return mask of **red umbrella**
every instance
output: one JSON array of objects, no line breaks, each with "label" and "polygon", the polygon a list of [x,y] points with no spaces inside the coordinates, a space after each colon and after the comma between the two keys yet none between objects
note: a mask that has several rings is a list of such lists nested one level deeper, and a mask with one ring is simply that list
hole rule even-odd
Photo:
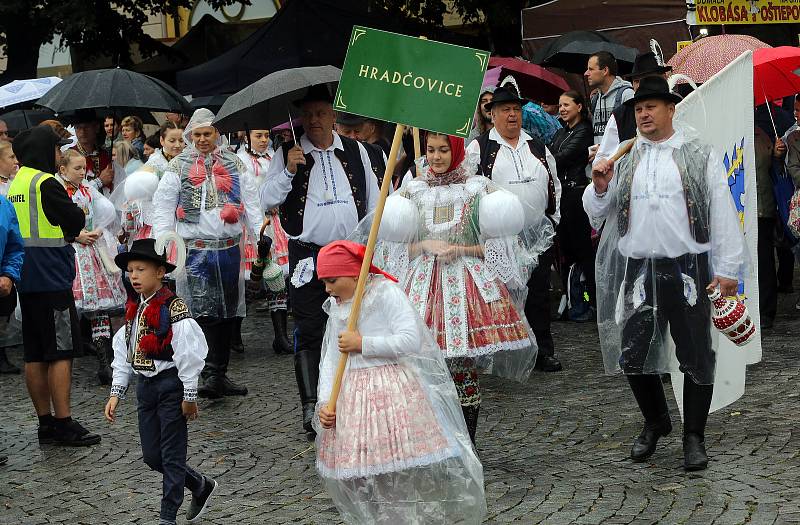
[{"label": "red umbrella", "polygon": [[755,105],[779,99],[800,93],[800,48],[785,46],[784,47],[756,49],[753,54],[754,77],[753,81],[754,87]]},{"label": "red umbrella", "polygon": [[760,48],[769,48],[769,45],[751,36],[732,34],[726,34],[702,38],[686,47],[672,57],[667,64],[673,67],[673,73],[679,73],[687,76],[697,83],[701,83],[707,81],[745,51],[750,50],[754,51]]},{"label": "red umbrella", "polygon": [[509,74],[513,76],[519,86],[523,97],[536,101],[556,101],[563,92],[571,89],[566,80],[542,67],[517,58],[501,57],[491,57],[489,61],[489,67],[502,67],[501,79]]}]

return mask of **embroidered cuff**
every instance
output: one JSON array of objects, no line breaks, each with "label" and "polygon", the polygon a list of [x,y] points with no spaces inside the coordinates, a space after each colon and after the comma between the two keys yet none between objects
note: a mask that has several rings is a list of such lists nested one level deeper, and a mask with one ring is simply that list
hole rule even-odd
[{"label": "embroidered cuff", "polygon": [[605,197],[608,191],[608,190],[605,191],[601,193],[598,193],[596,189],[593,188],[594,194],[597,198],[601,198]]},{"label": "embroidered cuff", "polygon": [[187,402],[196,402],[197,400],[197,388],[190,388],[184,387],[184,391],[183,400]]},{"label": "embroidered cuff", "polygon": [[284,168],[283,172],[285,176],[291,180],[294,176],[295,175],[288,171],[288,168]]},{"label": "embroidered cuff", "polygon": [[121,400],[126,400],[126,394],[128,387],[127,385],[114,384],[111,388],[110,395],[117,397]]}]

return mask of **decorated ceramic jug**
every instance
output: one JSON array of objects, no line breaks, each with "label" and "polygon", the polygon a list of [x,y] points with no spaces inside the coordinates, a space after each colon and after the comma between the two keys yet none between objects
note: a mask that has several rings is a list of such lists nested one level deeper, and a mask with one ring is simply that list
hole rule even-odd
[{"label": "decorated ceramic jug", "polygon": [[736,345],[743,346],[750,342],[755,335],[756,328],[744,303],[738,300],[723,297],[718,289],[709,292],[709,298],[712,304],[712,319],[714,326]]}]

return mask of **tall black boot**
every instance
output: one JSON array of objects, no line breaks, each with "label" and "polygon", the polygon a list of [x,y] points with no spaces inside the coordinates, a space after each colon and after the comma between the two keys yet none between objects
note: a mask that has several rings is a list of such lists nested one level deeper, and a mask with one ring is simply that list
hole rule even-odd
[{"label": "tall black boot", "polygon": [[204,333],[208,347],[208,353],[205,362],[205,366],[202,372],[203,384],[198,389],[198,396],[203,398],[216,399],[221,398],[224,394],[224,390],[222,382],[222,374],[220,373],[219,358],[220,334],[223,330],[223,326],[218,322],[213,321],[208,318],[201,318],[197,320]]},{"label": "tall black boot", "polygon": [[476,435],[480,405],[474,405],[472,406],[461,406],[467,429],[473,446],[476,444]]},{"label": "tall black boot", "polygon": [[293,348],[288,338],[287,325],[287,309],[278,309],[270,312],[274,332],[275,336],[272,345],[273,351],[277,354],[293,354]]},{"label": "tall black boot", "polygon": [[684,431],[683,438],[684,460],[684,468],[689,471],[704,470],[709,464],[704,442],[704,433],[713,394],[713,385],[697,385],[689,376],[684,376]]},{"label": "tall black boot", "polygon": [[96,350],[96,354],[98,362],[98,370],[97,374],[100,385],[106,386],[112,384],[113,373],[110,365],[111,361],[109,357],[111,345],[111,340],[106,337],[99,337],[93,340],[93,344]]},{"label": "tall black boot", "polygon": [[0,350],[0,374],[18,374],[21,372],[20,368],[12,364],[8,359],[6,352],[6,348],[2,347]]},{"label": "tall black boot", "polygon": [[295,352],[295,373],[301,401],[302,411],[302,424],[305,431],[311,433],[315,433],[312,423],[315,412],[317,400],[317,390],[319,363],[319,358],[315,359],[312,351],[306,350]]},{"label": "tall black boot", "polygon": [[247,387],[236,383],[229,379],[227,374],[232,345],[231,337],[234,332],[234,327],[239,323],[242,318],[236,318],[224,320],[223,326],[227,325],[227,329],[220,330],[220,337],[217,355],[217,371],[220,377],[223,395],[228,396],[236,395],[241,396],[247,395],[248,391]]},{"label": "tall black boot", "polygon": [[667,436],[672,430],[672,426],[668,407],[660,377],[656,375],[626,375],[645,422],[643,429],[634,442],[630,456],[633,461],[643,461],[654,454],[659,437]]},{"label": "tall black boot", "polygon": [[232,351],[240,354],[244,352],[244,348],[241,331],[242,324],[244,317],[236,317],[234,322],[230,324],[232,324],[231,344],[230,347]]}]

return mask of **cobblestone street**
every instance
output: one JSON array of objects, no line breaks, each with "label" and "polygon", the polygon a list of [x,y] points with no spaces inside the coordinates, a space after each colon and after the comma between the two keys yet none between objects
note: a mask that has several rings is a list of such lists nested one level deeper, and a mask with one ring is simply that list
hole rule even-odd
[{"label": "cobblestone street", "polygon": [[[608,524],[647,523],[755,524],[800,522],[800,434],[798,428],[800,330],[792,296],[783,296],[775,328],[764,334],[764,362],[749,368],[747,393],[738,403],[710,416],[706,439],[712,463],[706,472],[690,474],[683,472],[680,425],[663,441],[649,463],[633,464],[626,457],[642,423],[624,378],[603,376],[595,325],[555,323],[556,347],[566,371],[552,374],[536,373],[525,386],[487,378],[478,432],[478,451],[484,466],[490,523]],[[268,347],[272,338],[268,314],[258,314],[245,320],[246,354],[232,357],[232,376],[250,387],[249,397],[200,402],[201,418],[190,425],[190,463],[222,483],[204,524],[339,523],[337,512],[322,489],[314,469],[314,450],[300,431],[300,415],[291,356],[275,356]],[[108,390],[97,386],[91,357],[76,360],[73,415],[84,425],[103,434],[101,445],[77,450],[38,445],[36,423],[21,376],[0,376],[0,454],[10,455],[8,465],[0,467],[0,525],[157,523],[161,478],[142,463],[138,441],[134,395],[122,404],[118,424],[109,427],[101,417]],[[12,361],[21,362],[21,351],[9,351]],[[672,401],[674,423],[678,414]]]}]

